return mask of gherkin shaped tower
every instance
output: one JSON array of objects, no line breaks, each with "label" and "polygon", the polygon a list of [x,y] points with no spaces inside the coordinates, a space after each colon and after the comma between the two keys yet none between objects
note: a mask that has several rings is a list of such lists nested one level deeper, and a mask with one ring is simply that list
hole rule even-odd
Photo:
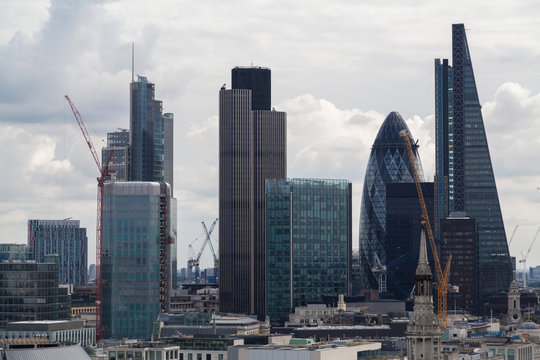
[{"label": "gherkin shaped tower", "polygon": [[[359,289],[375,289],[379,286],[371,269],[377,262],[376,258],[384,265],[387,259],[385,246],[386,228],[386,184],[392,182],[414,182],[413,174],[406,147],[400,136],[401,130],[406,130],[412,140],[412,135],[401,115],[397,112],[391,112],[384,121],[377,135],[372,147],[365,175],[361,205],[360,222],[360,264],[356,278],[359,278]],[[421,182],[423,180],[423,172],[416,144],[413,149],[417,171]]]}]

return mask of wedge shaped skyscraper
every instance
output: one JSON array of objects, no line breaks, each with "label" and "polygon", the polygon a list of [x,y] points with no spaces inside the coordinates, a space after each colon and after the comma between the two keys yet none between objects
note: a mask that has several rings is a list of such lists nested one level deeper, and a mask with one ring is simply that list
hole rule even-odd
[{"label": "wedge shaped skyscraper", "polygon": [[[394,182],[414,182],[413,174],[406,147],[400,136],[401,130],[406,130],[412,140],[412,135],[401,115],[396,112],[391,112],[384,121],[377,135],[372,147],[365,175],[361,205],[360,224],[360,272],[359,276],[360,280],[359,289],[375,289],[379,287],[377,281],[371,269],[379,262],[384,265],[387,261],[386,242],[386,184]],[[422,182],[423,180],[423,172],[416,145],[413,149],[417,171]]]},{"label": "wedge shaped skyscraper", "polygon": [[482,114],[464,24],[452,24],[452,66],[448,65],[448,60],[435,59],[435,102],[436,124],[436,212],[438,220],[436,222],[436,236],[441,236],[438,232],[440,220],[449,216],[453,212],[466,212],[467,216],[477,220],[478,287],[479,303],[486,301],[490,294],[506,289],[512,280],[512,269],[506,237]]}]

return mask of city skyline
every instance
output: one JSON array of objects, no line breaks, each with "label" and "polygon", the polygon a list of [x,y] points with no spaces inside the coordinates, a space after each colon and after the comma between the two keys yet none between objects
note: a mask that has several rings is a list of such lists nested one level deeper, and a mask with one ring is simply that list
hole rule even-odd
[{"label": "city skyline", "polygon": [[[271,67],[274,76],[273,106],[288,113],[288,177],[346,178],[353,181],[353,239],[358,239],[359,210],[363,176],[371,145],[386,113],[400,111],[418,142],[427,181],[434,179],[433,59],[451,51],[451,23],[463,22],[469,30],[467,37],[473,53],[476,78],[507,235],[519,224],[510,252],[513,257],[528,247],[538,225],[539,171],[534,167],[540,144],[534,130],[540,128],[540,75],[536,69],[540,49],[536,41],[540,30],[533,24],[540,11],[539,6],[507,2],[496,8],[463,6],[450,16],[443,14],[450,5],[429,6],[419,11],[413,4],[349,5],[340,2],[325,14],[326,5],[312,3],[304,13],[292,3],[282,7],[290,12],[313,20],[294,20],[288,15],[265,2],[234,16],[239,4],[179,4],[164,12],[154,8],[147,15],[139,4],[111,3],[99,4],[54,2],[48,14],[46,0],[42,6],[10,4],[2,17],[6,24],[0,32],[0,63],[6,72],[0,107],[0,150],[11,155],[3,157],[2,166],[10,175],[2,191],[1,242],[25,243],[27,219],[76,217],[88,231],[90,264],[95,258],[95,169],[69,108],[63,102],[65,92],[72,97],[90,128],[95,129],[103,138],[117,127],[126,128],[129,120],[129,85],[131,77],[131,41],[135,42],[135,70],[157,85],[156,95],[175,116],[175,189],[178,200],[179,268],[185,266],[188,245],[200,234],[200,223],[217,217],[217,137],[218,89],[224,82],[230,86],[228,72],[234,66],[251,64]],[[222,26],[228,15],[232,21],[248,14],[254,18],[244,25]],[[533,251],[527,265],[540,265],[540,255]],[[187,22],[183,26],[171,26],[178,18]],[[264,19],[269,26],[255,24]],[[106,39],[107,30],[115,34]]]}]

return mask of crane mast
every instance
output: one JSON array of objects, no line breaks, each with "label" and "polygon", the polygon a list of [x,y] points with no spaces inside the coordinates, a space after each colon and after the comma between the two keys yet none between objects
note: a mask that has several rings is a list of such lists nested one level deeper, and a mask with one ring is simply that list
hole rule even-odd
[{"label": "crane mast", "polygon": [[109,165],[115,150],[112,149],[106,162],[104,167],[101,166],[97,152],[89,135],[81,115],[69,97],[65,94],[65,98],[69,104],[81,131],[101,175],[97,180],[98,184],[97,201],[96,241],[96,342],[100,342],[103,334],[102,319],[102,271],[101,267],[103,254],[102,250],[103,228],[103,208],[104,186],[105,181],[109,179]]},{"label": "crane mast", "polygon": [[439,326],[443,331],[447,326],[447,298],[449,274],[452,255],[450,255],[443,272],[441,266],[438,255],[438,251],[435,242],[423,194],[419,177],[417,172],[414,155],[410,139],[407,130],[403,130],[399,133],[405,143],[413,174],[422,214],[423,224],[427,232],[433,256],[435,269],[437,274],[438,284],[437,293],[438,291],[438,316]]}]

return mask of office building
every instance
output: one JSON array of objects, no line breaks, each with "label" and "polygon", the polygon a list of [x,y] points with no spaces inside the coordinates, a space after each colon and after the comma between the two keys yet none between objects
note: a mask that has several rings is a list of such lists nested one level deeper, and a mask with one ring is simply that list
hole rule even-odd
[{"label": "office building", "polygon": [[[386,254],[387,298],[406,300],[410,295],[414,285],[414,276],[417,264],[417,256],[419,249],[419,240],[422,228],[422,213],[415,183],[406,182],[402,183],[386,183],[386,240],[384,244],[384,250]],[[422,182],[421,187],[431,223],[433,220],[433,182]],[[431,261],[432,257],[430,249],[428,255]]]},{"label": "office building", "polygon": [[37,262],[43,262],[48,254],[59,254],[59,282],[62,284],[70,284],[79,286],[86,285],[87,281],[87,265],[88,239],[86,233],[86,228],[80,228],[80,220],[28,220],[28,245],[33,248],[34,253],[34,257]]},{"label": "office building", "polygon": [[138,76],[138,79],[130,84],[130,143],[131,149],[129,170],[130,172],[129,181],[162,181],[170,184],[172,190],[173,184],[173,113],[163,114],[162,102],[155,99],[155,84],[148,82],[146,77]]},{"label": "office building", "polygon": [[4,328],[8,322],[19,321],[46,320],[65,320],[70,319],[70,297],[66,287],[59,287],[58,255],[46,256],[43,263],[39,263],[34,260],[5,260],[0,263],[0,328]]},{"label": "office building", "polygon": [[265,179],[286,177],[286,113],[270,109],[270,70],[263,67],[233,68],[233,88],[228,90],[223,86],[219,94],[219,165],[219,210],[220,310],[226,312],[256,314],[264,320],[265,312],[266,251],[265,240]]},{"label": "office building", "polygon": [[[372,147],[365,174],[361,204],[360,217],[360,265],[359,269],[360,273],[357,277],[361,280],[360,289],[377,289],[379,285],[371,269],[377,264],[376,256],[382,265],[387,264],[386,244],[386,184],[392,182],[414,182],[413,174],[406,147],[400,135],[401,130],[407,130],[412,144],[415,144],[411,133],[401,115],[396,112],[391,112],[386,118],[380,128]],[[413,146],[416,168],[420,181],[423,181],[423,172],[416,144]]]},{"label": "office building", "polygon": [[34,253],[33,248],[28,245],[24,244],[0,244],[0,261],[9,260],[34,260]]},{"label": "office building", "polygon": [[476,219],[478,239],[478,296],[481,303],[487,301],[490,294],[505,290],[512,279],[512,268],[498,196],[482,114],[464,24],[453,24],[452,29],[452,63],[451,68],[446,60],[435,59],[435,103],[436,125],[436,199],[437,225],[452,212],[464,212],[472,219]]},{"label": "office building", "polygon": [[422,360],[426,359],[441,360],[441,341],[442,333],[439,328],[438,320],[433,310],[433,291],[432,274],[427,254],[426,236],[424,230],[422,230],[419,250],[418,265],[414,278],[415,282],[414,293],[414,308],[413,313],[410,317],[406,332],[407,340],[407,359],[412,360]]},{"label": "office building", "polygon": [[[176,199],[172,198],[169,185],[162,182],[106,182],[104,188],[103,215],[103,234],[102,249],[104,256],[102,262],[102,297],[103,301],[102,312],[103,333],[105,338],[136,338],[145,339],[150,337],[152,330],[152,322],[159,316],[161,303],[168,305],[168,294],[176,277],[174,264],[176,260],[176,247],[172,244],[167,244],[167,238],[171,238],[174,243],[176,234]],[[168,264],[160,264],[160,255],[168,251]],[[170,282],[163,289],[159,284],[164,281]],[[162,289],[166,290],[165,296]]]},{"label": "office building", "polygon": [[130,149],[129,145],[130,137],[130,132],[125,129],[121,129],[118,131],[107,133],[107,147],[102,148],[102,156],[101,163],[104,168],[113,150],[114,152],[109,162],[109,173],[111,174],[111,178],[121,181],[126,181],[129,177],[129,159]]},{"label": "office building", "polygon": [[272,323],[281,322],[296,306],[305,306],[309,303],[321,303],[324,296],[337,298],[339,294],[350,295],[349,285],[351,280],[352,258],[352,185],[350,181],[344,180],[316,179],[273,179],[266,182],[266,197],[267,289],[267,312]]},{"label": "office building", "polygon": [[476,219],[471,219],[464,213],[452,212],[448,218],[441,220],[440,225],[441,259],[441,265],[445,264],[452,255],[451,268],[449,279],[449,283],[453,286],[457,286],[460,292],[448,292],[448,307],[467,311],[472,314],[478,314],[480,310],[477,295],[478,268],[477,253],[477,226]]},{"label": "office building", "polygon": [[96,342],[96,331],[95,327],[86,326],[85,320],[42,320],[40,321],[20,321],[7,323],[5,330],[0,330],[0,338],[14,339],[19,338],[25,338],[44,337],[52,341],[77,343],[83,346],[95,346]]}]

